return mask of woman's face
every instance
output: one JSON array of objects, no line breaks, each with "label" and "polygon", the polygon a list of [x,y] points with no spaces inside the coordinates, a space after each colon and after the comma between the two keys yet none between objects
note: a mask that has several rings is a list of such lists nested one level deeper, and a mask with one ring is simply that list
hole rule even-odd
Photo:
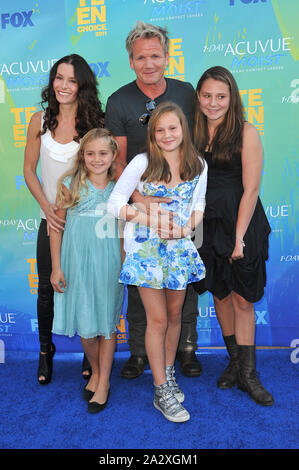
[{"label": "woman's face", "polygon": [[78,84],[76,79],[73,65],[64,63],[63,63],[58,66],[57,70],[56,75],[53,82],[53,87],[57,101],[61,104],[73,104],[77,99],[78,88]]},{"label": "woman's face", "polygon": [[203,113],[207,118],[208,122],[218,125],[222,122],[229,108],[230,102],[230,91],[229,86],[225,83],[221,81],[210,78],[204,81],[201,88],[197,93],[198,101],[199,99],[200,108]]},{"label": "woman's face", "polygon": [[183,132],[179,117],[173,112],[167,112],[161,116],[158,120],[156,124],[155,131],[155,136],[156,142],[160,149],[165,153],[173,152],[178,150],[183,140]]}]

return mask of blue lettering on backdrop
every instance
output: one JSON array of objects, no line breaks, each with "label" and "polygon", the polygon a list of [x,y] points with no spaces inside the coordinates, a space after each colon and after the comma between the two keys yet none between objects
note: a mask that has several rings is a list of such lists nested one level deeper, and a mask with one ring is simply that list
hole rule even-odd
[{"label": "blue lettering on backdrop", "polygon": [[97,78],[100,78],[104,76],[110,77],[110,74],[107,68],[109,64],[109,60],[105,62],[89,63],[90,68],[92,69],[94,73]]},{"label": "blue lettering on backdrop", "polygon": [[[15,181],[16,189],[19,190],[20,190],[22,186],[28,187],[27,186],[23,175],[16,175],[15,177]],[[41,178],[38,174],[38,178],[41,184]]]},{"label": "blue lettering on backdrop", "polygon": [[11,15],[10,13],[2,13],[1,16],[1,27],[2,29],[6,29],[7,25],[11,24],[10,25],[16,28],[29,26],[33,27],[34,25],[31,18],[33,11],[34,10],[32,10],[28,11],[16,12]]},{"label": "blue lettering on backdrop", "polygon": [[251,4],[251,3],[255,4],[260,2],[261,3],[265,3],[268,1],[266,0],[228,0],[230,1],[229,5],[232,6],[234,6],[236,1],[242,2],[244,4]]},{"label": "blue lettering on backdrop", "polygon": [[27,87],[31,86],[38,87],[43,87],[47,85],[48,83],[48,74],[47,76],[43,75],[34,76],[28,75],[24,75],[26,76],[10,76],[7,81],[7,86],[8,88],[21,87]]},{"label": "blue lettering on backdrop", "polygon": [[239,58],[235,57],[232,61],[231,65],[231,69],[233,70],[240,67],[244,68],[249,67],[258,67],[274,65],[278,65],[280,61],[281,57],[283,57],[287,55],[285,54],[274,54],[276,55],[266,56],[261,56],[243,57],[239,59]]},{"label": "blue lettering on backdrop", "polygon": [[203,0],[195,0],[191,1],[184,2],[180,1],[179,3],[166,4],[160,5],[153,5],[153,8],[151,14],[152,17],[168,16],[173,15],[194,14],[199,13],[201,6],[207,2]]}]

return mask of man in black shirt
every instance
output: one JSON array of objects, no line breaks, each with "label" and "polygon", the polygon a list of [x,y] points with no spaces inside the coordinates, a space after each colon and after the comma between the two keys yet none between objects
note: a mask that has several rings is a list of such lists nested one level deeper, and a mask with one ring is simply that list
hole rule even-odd
[{"label": "man in black shirt", "polygon": [[[177,80],[165,78],[164,74],[169,58],[169,42],[167,31],[162,28],[149,24],[138,22],[129,34],[125,43],[129,54],[130,67],[136,72],[136,80],[122,87],[110,96],[107,102],[105,117],[105,127],[109,128],[118,141],[120,148],[120,153],[116,163],[116,172],[118,178],[127,164],[136,154],[144,152],[146,144],[147,125],[151,112],[162,101],[172,101],[181,106],[187,118],[192,133],[192,114],[194,91],[192,84]],[[128,302],[127,319],[129,327],[129,343],[131,355],[121,371],[121,376],[125,378],[134,378],[141,374],[147,361],[144,341],[146,326],[146,314],[136,286],[128,286]],[[202,369],[195,353],[197,346],[197,333],[196,329],[198,310],[198,297],[192,286],[188,285],[185,301],[182,312],[182,327],[177,356],[182,372],[188,376],[200,376]],[[132,196],[132,201],[136,204],[140,203],[147,208],[152,203],[164,202],[162,198],[148,196],[144,197],[136,190]]]}]

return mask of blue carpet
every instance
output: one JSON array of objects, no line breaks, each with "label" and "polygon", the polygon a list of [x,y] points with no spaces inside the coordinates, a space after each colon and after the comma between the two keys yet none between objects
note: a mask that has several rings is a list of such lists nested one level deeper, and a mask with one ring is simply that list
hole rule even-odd
[{"label": "blue carpet", "polygon": [[177,366],[177,379],[186,396],[184,404],[192,416],[189,422],[178,424],[168,422],[152,405],[153,394],[152,377],[149,368],[139,378],[129,381],[120,378],[120,371],[128,353],[116,353],[111,378],[111,391],[109,403],[104,411],[95,415],[89,414],[81,393],[85,383],[80,374],[82,354],[66,353],[56,353],[54,360],[54,369],[52,381],[49,385],[42,387],[36,381],[37,353],[6,351],[5,364],[0,364],[1,406],[0,449],[230,449],[297,449],[299,438],[298,408],[299,396],[298,378],[299,374],[299,364],[291,363],[290,350],[257,350],[257,366],[262,382],[275,397],[274,407],[263,407],[256,404],[244,393],[236,388],[224,391],[217,388],[216,381],[227,363],[225,350],[204,350],[198,355],[204,368],[201,377],[191,378],[184,377]]}]

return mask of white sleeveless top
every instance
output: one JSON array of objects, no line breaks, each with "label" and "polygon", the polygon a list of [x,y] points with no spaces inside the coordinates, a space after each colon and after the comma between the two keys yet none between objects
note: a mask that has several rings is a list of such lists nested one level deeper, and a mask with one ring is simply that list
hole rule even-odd
[{"label": "white sleeveless top", "polygon": [[[72,141],[66,144],[59,143],[54,140],[49,129],[47,129],[46,133],[41,136],[40,158],[41,168],[41,187],[47,199],[50,203],[55,204],[57,189],[57,184],[60,177],[72,167],[77,152],[79,148],[79,143]],[[40,209],[41,218],[45,219],[46,217],[43,211]],[[44,112],[42,112],[41,129],[42,129],[44,117]]]}]

